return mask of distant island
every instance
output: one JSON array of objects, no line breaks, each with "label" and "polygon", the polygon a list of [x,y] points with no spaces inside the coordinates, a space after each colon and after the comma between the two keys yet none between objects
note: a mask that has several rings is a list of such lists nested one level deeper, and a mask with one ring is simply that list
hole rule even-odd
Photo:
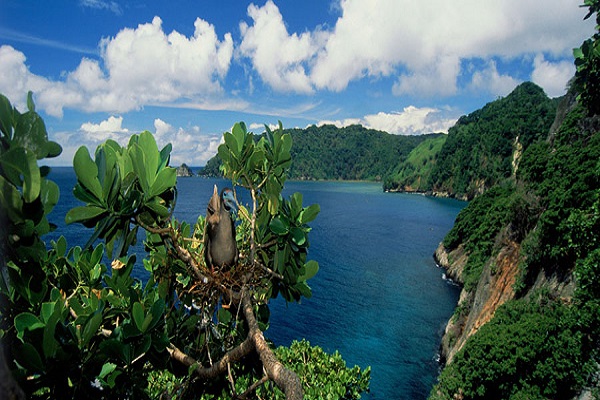
[{"label": "distant island", "polygon": [[189,177],[194,176],[194,174],[190,167],[187,166],[186,163],[183,163],[182,165],[177,168],[177,172],[176,173],[178,177]]},{"label": "distant island", "polygon": [[[340,128],[333,125],[327,125],[317,126],[313,125],[303,129],[285,129],[285,133],[291,133],[293,144],[291,152],[292,164],[288,178],[298,180],[351,180],[384,181],[386,177],[393,173],[415,147],[427,139],[444,136],[444,134],[434,133],[423,135],[395,135],[357,125]],[[219,169],[221,162],[217,155],[209,160],[204,168],[199,171],[199,176],[212,177],[222,177]]]}]

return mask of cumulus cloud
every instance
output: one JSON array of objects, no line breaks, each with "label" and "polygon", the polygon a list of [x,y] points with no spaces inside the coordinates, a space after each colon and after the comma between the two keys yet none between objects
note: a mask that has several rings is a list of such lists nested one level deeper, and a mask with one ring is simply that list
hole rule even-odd
[{"label": "cumulus cloud", "polygon": [[511,92],[520,82],[520,81],[508,75],[499,74],[495,61],[490,61],[485,68],[478,70],[473,73],[469,88],[474,91],[485,91],[497,96],[505,96]]},{"label": "cumulus cloud", "polygon": [[[248,11],[254,25],[242,24],[242,55],[250,58],[261,79],[276,90],[308,93],[317,89],[340,91],[346,88],[351,81],[369,77],[373,78],[390,77],[397,79],[392,92],[397,95],[412,94],[427,96],[457,94],[457,79],[461,72],[461,61],[472,59],[512,58],[534,53],[542,53],[569,58],[571,49],[591,32],[589,24],[582,24],[583,11],[571,3],[560,0],[545,0],[543,7],[533,0],[510,0],[490,3],[473,0],[454,2],[439,0],[420,2],[408,0],[375,0],[368,2],[357,0],[342,0],[339,7],[341,14],[332,29],[325,31],[319,26],[313,32],[288,33],[278,8],[269,0],[263,7],[251,6]],[[510,77],[498,75],[487,90],[498,91],[508,83]],[[487,81],[479,80],[476,85],[484,85]]]},{"label": "cumulus cloud", "polygon": [[1,46],[0,51],[0,68],[3,72],[0,82],[0,92],[20,95],[30,89],[35,92],[38,107],[55,116],[61,116],[65,107],[87,111],[124,112],[137,109],[145,105],[173,102],[181,98],[191,98],[206,102],[207,96],[218,94],[222,91],[221,83],[229,69],[233,53],[233,40],[229,33],[219,40],[212,25],[199,18],[195,19],[193,36],[187,37],[176,31],[166,34],[162,28],[162,20],[156,16],[151,23],[141,24],[135,29],[125,28],[114,37],[104,39],[100,42],[101,60],[83,58],[76,70],[66,73],[66,79],[54,81],[33,74],[26,65],[24,54],[9,46]]},{"label": "cumulus cloud", "polygon": [[202,133],[200,127],[194,126],[187,128],[180,127],[176,128],[172,125],[158,118],[154,120],[155,137],[160,148],[168,143],[172,143],[173,149],[171,155],[171,166],[177,166],[183,163],[192,166],[203,166],[211,158],[216,155],[218,147],[222,140],[222,135],[207,135]]},{"label": "cumulus cloud", "polygon": [[263,7],[258,7],[252,4],[248,7],[248,14],[253,20],[253,25],[251,26],[244,22],[239,25],[243,39],[239,48],[240,54],[251,59],[255,69],[264,81],[277,90],[285,92],[311,93],[313,89],[305,69],[304,62],[312,58],[317,51],[318,47],[313,34],[306,32],[299,35],[295,33],[289,35],[282,16],[277,7],[272,1],[268,1]]},{"label": "cumulus cloud", "polygon": [[575,75],[575,68],[572,62],[568,61],[562,61],[554,62],[546,60],[543,54],[538,54],[534,60],[534,68],[531,77],[532,81],[544,88],[547,95],[551,97],[557,97],[565,94],[568,81]]},{"label": "cumulus cloud", "polygon": [[418,108],[414,106],[407,106],[400,112],[385,113],[381,112],[374,114],[367,115],[362,118],[351,118],[342,120],[328,121],[320,121],[317,125],[331,124],[339,127],[343,127],[356,124],[360,124],[368,128],[384,131],[392,134],[407,135],[414,135],[443,132],[447,133],[448,129],[456,123],[457,119],[449,116],[447,111],[428,107]]},{"label": "cumulus cloud", "polygon": [[[171,159],[171,166],[177,166],[183,163],[193,166],[202,166],[217,153],[218,147],[222,140],[222,136],[214,134],[204,134],[198,126],[184,127],[177,127],[157,117],[154,121],[154,137],[160,149],[170,142],[172,146]],[[97,123],[91,122],[83,123],[77,131],[71,132],[61,132],[55,133],[53,139],[58,141],[64,149],[58,158],[49,160],[50,165],[70,165],[77,149],[82,145],[87,147],[92,154],[98,146],[109,139],[116,141],[122,146],[126,146],[132,134],[140,132],[123,127],[124,118],[120,116],[111,116],[106,119]]]}]

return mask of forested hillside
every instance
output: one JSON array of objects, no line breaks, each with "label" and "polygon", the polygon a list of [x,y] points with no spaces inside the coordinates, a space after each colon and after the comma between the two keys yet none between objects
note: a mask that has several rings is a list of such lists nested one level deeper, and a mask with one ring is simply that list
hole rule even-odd
[{"label": "forested hillside", "polygon": [[[305,129],[288,129],[284,132],[291,134],[294,145],[291,152],[292,160],[289,177],[293,179],[312,180],[373,180],[380,181],[393,172],[415,147],[425,140],[436,135],[402,136],[394,135],[357,125],[341,128],[330,125],[317,126],[313,125]],[[206,176],[219,176],[219,168],[220,162],[218,157],[213,157],[199,174]]]},{"label": "forested hillside", "polygon": [[513,174],[513,155],[515,150],[522,151],[528,148],[530,144],[546,137],[555,115],[557,100],[549,99],[540,87],[530,82],[522,84],[506,97],[489,103],[481,109],[460,118],[456,124],[449,130],[447,139],[436,157],[431,157],[436,162],[421,164],[422,172],[409,162],[400,166],[399,171],[410,170],[411,174],[399,173],[386,183],[385,189],[412,189],[412,182],[420,177],[421,184],[418,191],[448,193],[460,198],[471,199],[506,178]]},{"label": "forested hillside", "polygon": [[443,134],[438,135],[426,140],[413,149],[405,161],[399,164],[395,172],[386,178],[384,182],[384,190],[389,191],[418,192],[422,193],[431,191],[431,186],[429,182],[431,175],[437,160],[437,157],[447,139],[447,135]]},{"label": "forested hillside", "polygon": [[[525,108],[518,108],[513,115],[519,115],[537,128],[526,130],[523,124],[519,130],[497,127],[496,132],[516,132],[524,149],[515,174],[510,174],[507,166],[496,160],[496,168],[483,170],[499,172],[495,185],[473,200],[459,215],[454,226],[436,252],[436,256],[451,277],[463,284],[460,302],[446,329],[442,346],[447,363],[431,395],[432,399],[554,399],[599,398],[600,318],[600,117],[598,113],[600,56],[600,36],[598,32],[575,52],[578,70],[569,92],[561,101],[552,128],[542,136],[537,132],[546,122],[550,107],[538,93],[538,102],[529,105],[539,112],[525,114]],[[510,111],[497,104],[460,120],[449,136],[443,151],[457,131],[477,129],[476,121],[488,116],[483,125],[491,128],[492,110]],[[437,182],[450,182],[449,188],[470,190],[464,173]],[[470,158],[464,153],[466,160],[454,159],[459,166],[480,165],[481,157]],[[529,83],[520,87],[519,97],[536,94],[537,89]],[[590,8],[589,16],[600,10],[600,2],[594,0],[586,3]],[[510,135],[504,135],[508,142],[498,144],[510,159],[509,149]],[[452,164],[446,167],[458,174],[457,166]],[[442,168],[441,153],[435,168]],[[513,106],[520,107],[523,103],[514,101]]]}]

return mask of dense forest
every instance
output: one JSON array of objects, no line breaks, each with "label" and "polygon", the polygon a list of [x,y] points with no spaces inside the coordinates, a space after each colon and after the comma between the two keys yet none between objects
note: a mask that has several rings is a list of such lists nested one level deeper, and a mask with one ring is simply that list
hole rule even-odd
[{"label": "dense forest", "polygon": [[[356,125],[340,128],[330,125],[317,126],[313,125],[305,129],[286,129],[285,132],[291,135],[294,145],[291,151],[292,163],[289,173],[289,178],[304,180],[373,180],[380,181],[391,174],[401,162],[405,160],[410,152],[423,141],[436,136],[435,134],[415,136],[404,136],[394,135]],[[207,162],[206,166],[198,174],[205,176],[220,176],[219,168],[220,164],[220,158],[216,156]]]},{"label": "dense forest", "polygon": [[430,177],[437,161],[437,157],[446,141],[447,135],[441,134],[426,140],[413,149],[405,161],[399,164],[396,171],[384,179],[384,190],[389,191],[424,192],[431,192]]},{"label": "dense forest", "polygon": [[569,109],[557,132],[546,139],[533,142],[523,154],[516,177],[504,180],[473,200],[459,215],[454,227],[445,238],[443,245],[450,254],[460,248],[468,258],[458,278],[464,285],[462,299],[451,324],[455,328],[446,339],[450,347],[454,346],[462,329],[475,314],[476,304],[491,291],[485,284],[515,265],[503,265],[501,254],[508,249],[516,251],[517,274],[514,284],[507,292],[509,300],[497,309],[492,319],[468,339],[441,375],[439,384],[432,393],[432,398],[451,398],[459,392],[463,398],[537,398],[570,399],[585,387],[597,385],[596,377],[600,331],[600,286],[597,279],[600,263],[600,163],[600,136],[597,117],[589,118],[581,104],[568,103],[575,96],[567,96],[560,108]]},{"label": "dense forest", "polygon": [[398,169],[405,172],[394,175],[387,180],[384,188],[392,190],[408,187],[409,191],[414,186],[410,184],[420,177],[420,185],[418,191],[430,191],[450,193],[460,198],[471,199],[514,173],[513,158],[514,150],[524,151],[533,143],[545,137],[555,117],[557,100],[548,98],[541,88],[529,81],[520,85],[506,97],[489,103],[481,109],[460,118],[456,124],[449,130],[447,140],[433,159],[433,163],[424,163],[416,166],[411,162],[406,162]]},{"label": "dense forest", "polygon": [[[462,119],[449,133],[448,138],[437,159],[436,167],[454,171],[445,179],[431,181],[436,185],[470,193],[472,180],[457,173],[456,165],[473,166],[478,178],[485,178],[486,191],[476,196],[458,216],[454,226],[436,253],[453,277],[464,285],[460,302],[447,327],[443,342],[443,348],[447,363],[430,395],[430,399],[554,399],[599,398],[600,297],[600,118],[598,106],[600,98],[600,33],[596,33],[574,52],[577,71],[566,96],[562,98],[553,114],[554,103],[545,99],[533,84],[523,84],[509,97],[531,98],[528,112],[518,101],[496,102]],[[493,161],[494,168],[482,163],[481,153],[462,162],[458,156],[448,165],[449,145],[477,141],[479,150],[485,148],[484,143],[496,145],[503,157]],[[505,128],[491,129],[494,111],[511,123]],[[494,137],[505,138],[505,142],[484,140],[479,133],[514,132]],[[594,0],[585,3],[590,9],[589,17],[595,13],[598,30],[600,3]],[[518,135],[523,148],[518,150],[510,142]],[[515,160],[512,170],[506,160]]]}]

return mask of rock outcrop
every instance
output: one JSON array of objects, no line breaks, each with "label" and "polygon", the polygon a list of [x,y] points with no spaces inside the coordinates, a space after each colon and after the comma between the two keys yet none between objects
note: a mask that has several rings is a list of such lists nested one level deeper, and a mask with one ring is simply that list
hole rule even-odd
[{"label": "rock outcrop", "polygon": [[194,176],[194,174],[192,170],[184,163],[179,167],[177,169],[177,176],[180,177],[189,177]]}]

